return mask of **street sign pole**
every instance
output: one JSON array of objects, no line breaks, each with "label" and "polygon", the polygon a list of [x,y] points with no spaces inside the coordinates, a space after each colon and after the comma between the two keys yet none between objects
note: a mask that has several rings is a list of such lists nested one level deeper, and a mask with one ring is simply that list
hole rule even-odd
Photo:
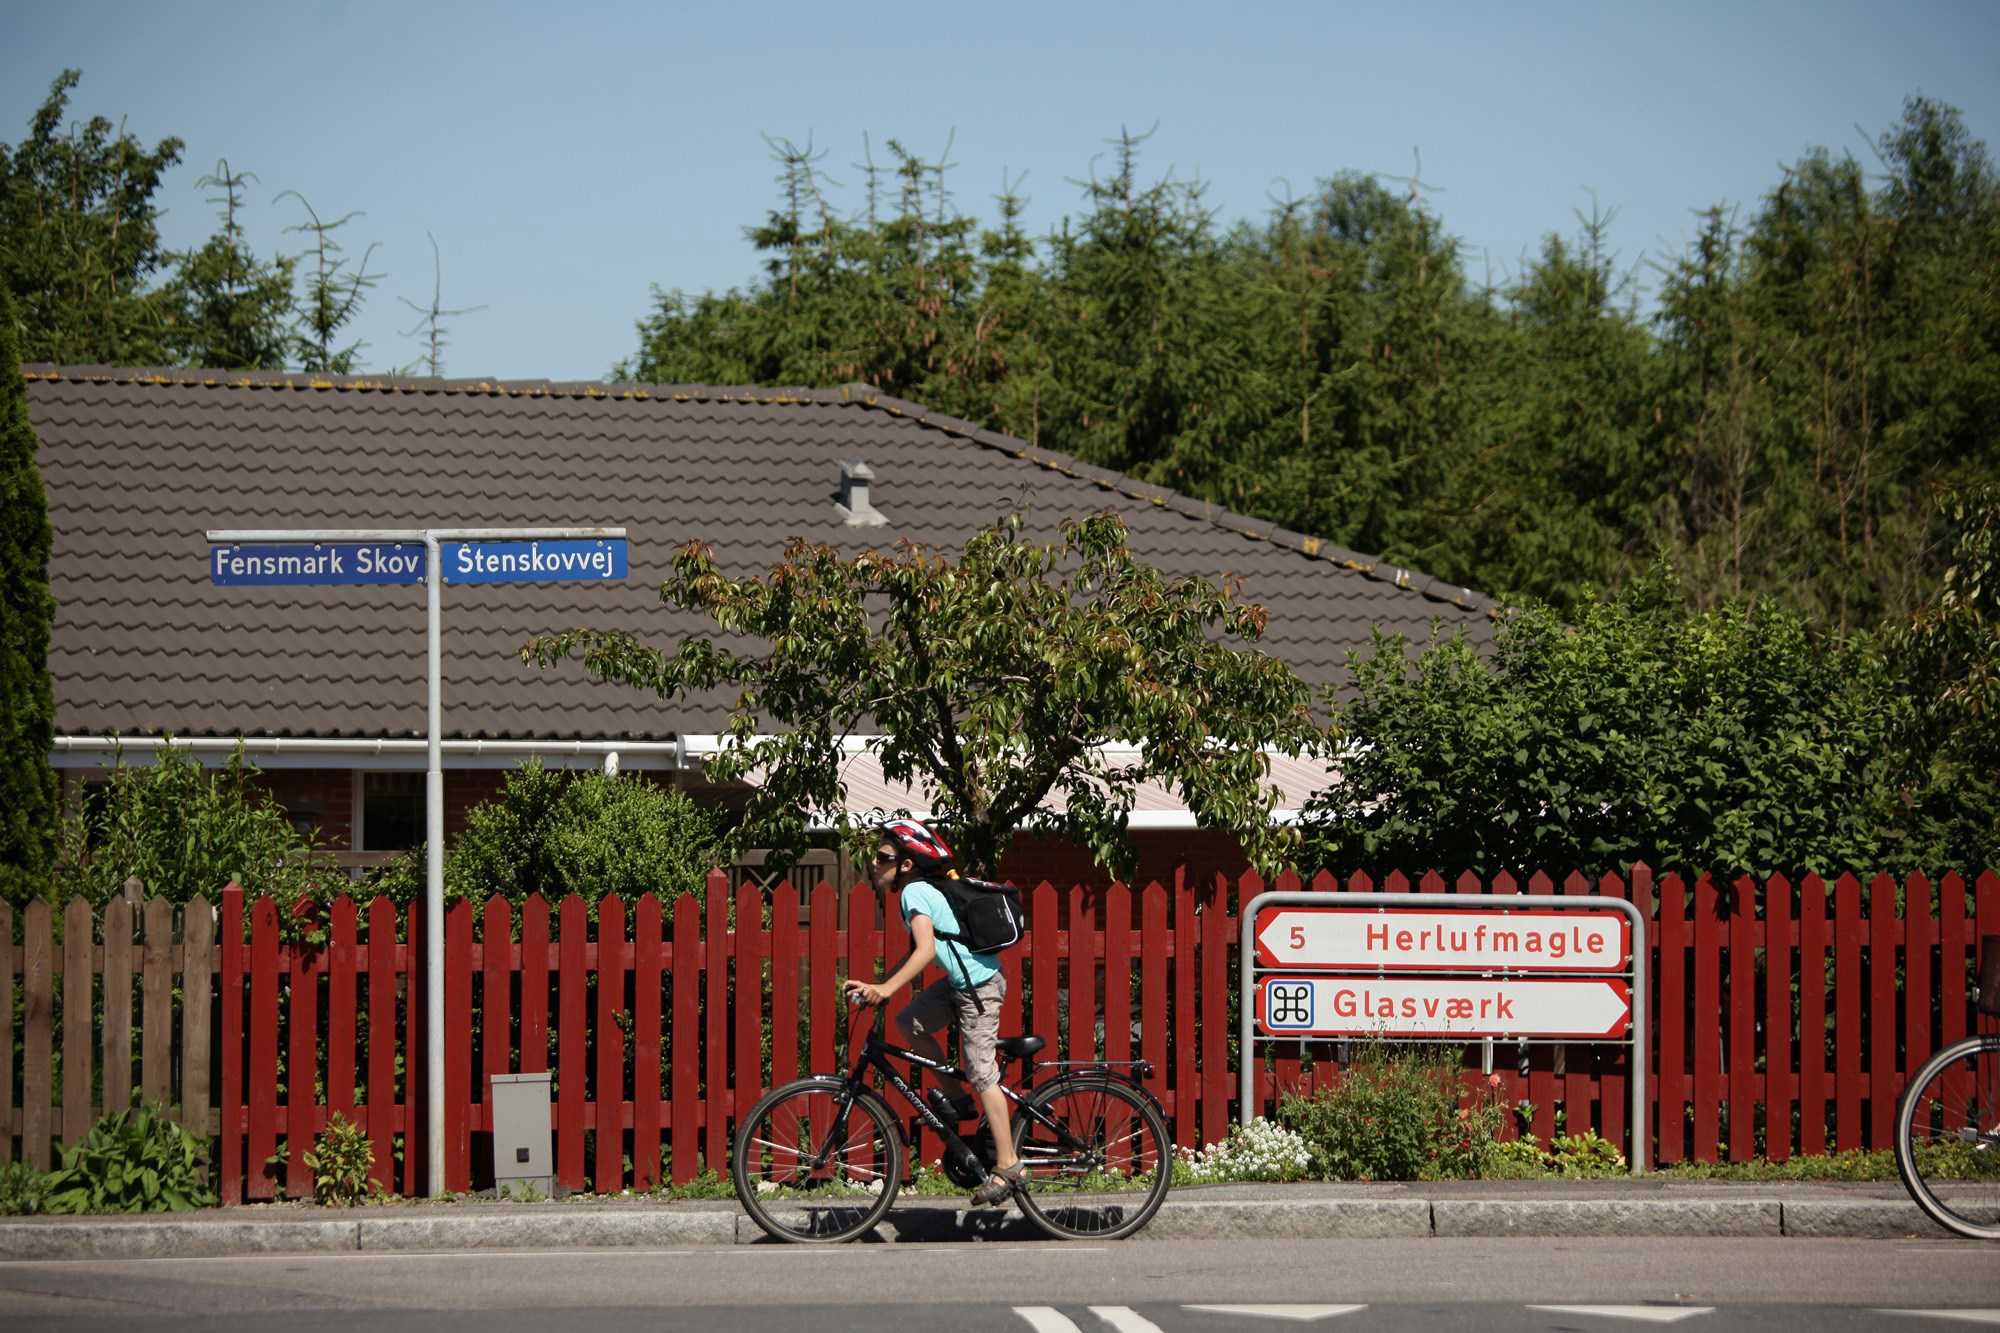
[{"label": "street sign pole", "polygon": [[[469,560],[461,569],[462,582],[540,581],[591,576],[600,579],[624,577],[624,527],[474,528],[417,529],[210,530],[204,535],[210,544],[264,543],[281,546],[304,544],[422,543],[427,602],[426,938],[425,958],[427,1187],[434,1196],[444,1190],[445,1111],[444,1096],[444,909],[443,904],[444,820],[441,681],[441,590],[444,579],[444,544],[574,542],[619,543],[615,553],[600,549],[595,560],[581,553],[566,553],[566,560],[541,563],[538,550],[525,557],[510,552],[493,561]],[[412,582],[408,577],[377,577],[343,569],[337,557],[303,572],[255,573],[260,566],[252,562],[246,575],[222,557],[228,553],[211,552],[209,563],[213,582],[274,585]]]},{"label": "street sign pole", "polygon": [[434,530],[423,533],[426,557],[427,625],[426,906],[426,1042],[428,1151],[427,1180],[431,1195],[444,1192],[443,1158],[445,1143],[444,1082],[444,929],[443,884],[444,802],[441,757],[441,599],[442,565],[440,540]]}]

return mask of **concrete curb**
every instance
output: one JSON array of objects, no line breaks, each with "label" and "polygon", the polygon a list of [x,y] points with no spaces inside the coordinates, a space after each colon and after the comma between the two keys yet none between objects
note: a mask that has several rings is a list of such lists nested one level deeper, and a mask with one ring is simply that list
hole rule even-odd
[{"label": "concrete curb", "polygon": [[63,1260],[203,1257],[359,1250],[360,1223],[355,1220],[224,1220],[80,1219],[69,1223],[0,1223],[0,1260]]},{"label": "concrete curb", "polygon": [[1868,1199],[1864,1200],[1818,1200],[1787,1202],[1784,1206],[1784,1225],[1787,1236],[1880,1238],[1914,1236],[1937,1237],[1955,1234],[1938,1225],[1912,1201]]},{"label": "concrete curb", "polygon": [[1442,1237],[1561,1236],[1783,1236],[1783,1205],[1777,1199],[1731,1199],[1439,1200],[1432,1203],[1433,1234]]},{"label": "concrete curb", "polygon": [[[1879,1198],[1790,1200],[1771,1197],[1648,1199],[1481,1199],[1417,1198],[1244,1201],[1169,1200],[1134,1240],[1564,1237],[1592,1236],[1874,1238],[1948,1235],[1910,1202]],[[746,1215],[733,1210],[571,1209],[556,1206],[546,1211],[326,1218],[96,1218],[0,1222],[0,1261],[178,1258],[351,1251],[395,1252],[549,1248],[673,1248],[771,1242]],[[1046,1239],[1020,1212],[912,1204],[894,1209],[871,1238],[882,1243],[936,1243]]]},{"label": "concrete curb", "polygon": [[517,1248],[670,1248],[692,1245],[729,1245],[738,1240],[737,1215],[725,1212],[682,1212],[639,1210],[562,1212],[555,1211],[487,1217],[469,1216],[388,1217],[361,1220],[357,1248],[368,1251],[406,1251]]}]

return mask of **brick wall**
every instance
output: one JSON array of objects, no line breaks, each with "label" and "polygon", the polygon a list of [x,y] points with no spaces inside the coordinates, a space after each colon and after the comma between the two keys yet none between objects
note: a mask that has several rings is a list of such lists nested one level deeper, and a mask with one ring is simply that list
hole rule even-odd
[{"label": "brick wall", "polygon": [[[297,821],[320,829],[322,843],[335,852],[353,850],[353,772],[346,769],[265,769],[260,776],[274,799],[291,813]],[[445,835],[448,844],[463,831],[470,808],[495,799],[507,773],[502,770],[445,770]]]},{"label": "brick wall", "polygon": [[319,829],[322,842],[332,850],[344,851],[352,849],[352,775],[348,770],[326,769],[264,769],[261,774],[264,785],[278,803],[284,806],[298,824]]}]

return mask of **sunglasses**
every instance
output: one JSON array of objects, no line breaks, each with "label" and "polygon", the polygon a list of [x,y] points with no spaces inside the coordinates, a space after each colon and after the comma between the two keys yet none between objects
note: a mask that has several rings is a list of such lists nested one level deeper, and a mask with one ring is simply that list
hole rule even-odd
[{"label": "sunglasses", "polygon": [[899,857],[893,853],[878,852],[872,857],[874,864],[893,865],[898,862]]}]

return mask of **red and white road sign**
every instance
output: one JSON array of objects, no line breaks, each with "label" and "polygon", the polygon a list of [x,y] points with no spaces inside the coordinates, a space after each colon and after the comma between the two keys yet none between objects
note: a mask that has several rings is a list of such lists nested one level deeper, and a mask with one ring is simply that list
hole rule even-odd
[{"label": "red and white road sign", "polygon": [[1255,938],[1258,967],[1494,972],[1623,972],[1630,961],[1630,926],[1625,914],[1616,910],[1527,909],[1518,911],[1274,906],[1258,911]]},{"label": "red and white road sign", "polygon": [[1262,1035],[1273,1037],[1333,1036],[1428,1037],[1530,1037],[1616,1039],[1628,1032],[1631,1017],[1630,990],[1623,980],[1586,978],[1563,980],[1539,979],[1409,978],[1320,976],[1264,977],[1256,989],[1256,1019]]}]

